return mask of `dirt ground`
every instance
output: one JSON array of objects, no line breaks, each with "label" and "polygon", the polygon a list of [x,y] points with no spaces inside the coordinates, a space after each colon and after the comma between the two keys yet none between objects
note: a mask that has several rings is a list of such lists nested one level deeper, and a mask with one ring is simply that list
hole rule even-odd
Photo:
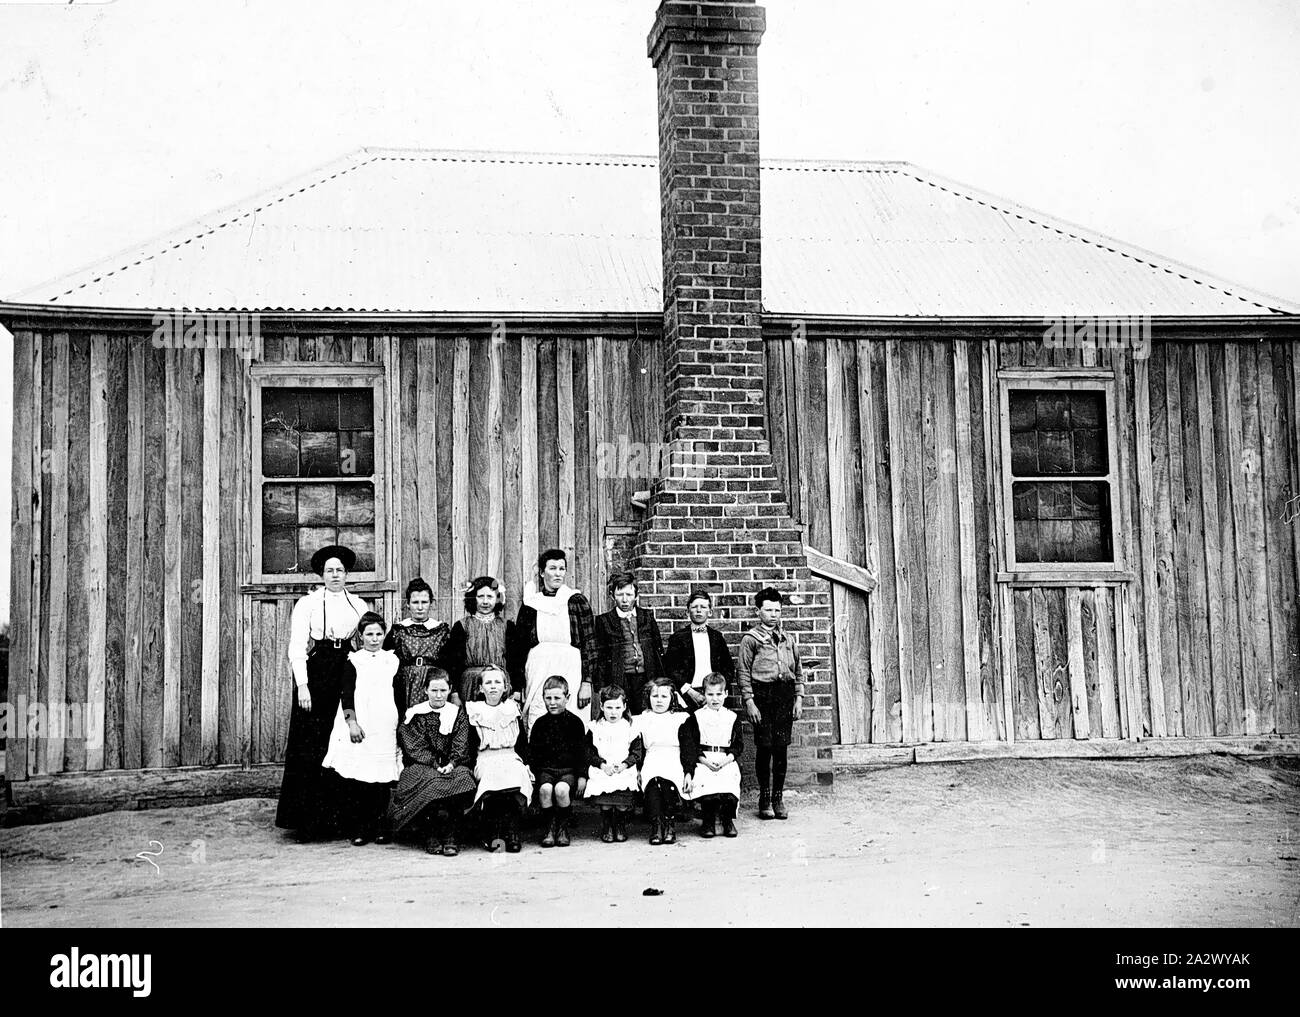
[{"label": "dirt ground", "polygon": [[738,840],[700,839],[691,823],[674,847],[650,847],[637,824],[628,844],[604,845],[594,836],[595,816],[585,817],[571,848],[546,850],[529,843],[520,855],[489,854],[471,845],[455,858],[430,857],[412,845],[352,847],[345,842],[299,846],[273,827],[274,801],[255,799],[186,808],[109,814],[58,823],[0,830],[0,918],[5,926],[532,926],[536,925],[1283,926],[1300,926],[1300,771],[1289,763],[1199,757],[1150,761],[1006,761],[910,766],[837,781],[833,794],[788,794],[789,822],[761,822],[744,803]]}]

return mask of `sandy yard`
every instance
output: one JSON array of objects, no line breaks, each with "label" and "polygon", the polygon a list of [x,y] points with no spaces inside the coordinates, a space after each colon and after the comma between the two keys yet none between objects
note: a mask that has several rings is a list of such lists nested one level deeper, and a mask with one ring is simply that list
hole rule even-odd
[{"label": "sandy yard", "polygon": [[289,842],[273,826],[274,800],[254,799],[187,808],[109,814],[52,824],[0,830],[0,915],[5,926],[382,926],[681,925],[718,924],[1017,926],[1300,926],[1300,774],[1293,763],[1199,757],[1156,761],[1002,761],[905,767],[838,781],[832,794],[789,794],[790,822],[760,822],[745,801],[738,840],[702,840],[691,823],[673,847],[650,847],[638,823],[624,845],[604,845],[594,836],[595,815],[584,817],[571,848],[546,850],[527,842],[521,855],[489,854],[471,844],[456,858],[429,857],[414,845],[352,847],[345,842],[303,846]]}]

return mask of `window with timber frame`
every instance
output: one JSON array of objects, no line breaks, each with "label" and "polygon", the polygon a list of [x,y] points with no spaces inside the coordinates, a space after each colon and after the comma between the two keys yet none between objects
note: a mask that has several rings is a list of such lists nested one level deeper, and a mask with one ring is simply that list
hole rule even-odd
[{"label": "window with timber frame", "polygon": [[1116,552],[1121,545],[1116,434],[1114,380],[1098,374],[1004,371],[1000,373],[1002,454],[1006,560],[1012,572],[1049,574],[1055,572],[1114,572],[1124,567]]},{"label": "window with timber frame", "polygon": [[300,366],[260,366],[253,369],[251,418],[253,441],[252,570],[255,583],[318,583],[309,565],[314,550],[336,542],[350,547],[358,557],[350,578],[360,581],[383,580],[386,545],[384,491],[384,381],[381,367],[358,364],[313,367],[309,373]]}]

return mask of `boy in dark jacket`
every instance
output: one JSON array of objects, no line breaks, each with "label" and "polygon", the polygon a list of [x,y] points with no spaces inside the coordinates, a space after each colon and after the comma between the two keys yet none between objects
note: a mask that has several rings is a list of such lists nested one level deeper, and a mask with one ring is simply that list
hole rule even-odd
[{"label": "boy in dark jacket", "polygon": [[581,795],[586,785],[587,761],[586,729],[581,718],[567,709],[569,690],[567,680],[560,675],[546,678],[543,688],[543,701],[547,712],[535,721],[529,735],[529,753],[538,791],[539,802],[543,815],[547,820],[547,831],[540,842],[543,847],[568,846],[572,798]]},{"label": "boy in dark jacket", "polygon": [[652,611],[637,606],[637,588],[635,577],[629,572],[621,572],[611,578],[608,588],[616,607],[596,618],[595,627],[598,685],[617,685],[626,691],[629,714],[637,715],[645,708],[645,689],[651,682],[664,675],[662,640],[657,622]]}]

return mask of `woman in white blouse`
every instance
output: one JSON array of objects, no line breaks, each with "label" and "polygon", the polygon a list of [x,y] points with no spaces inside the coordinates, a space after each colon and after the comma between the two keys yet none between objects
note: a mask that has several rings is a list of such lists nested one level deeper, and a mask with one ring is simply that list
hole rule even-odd
[{"label": "woman in white blouse", "polygon": [[322,768],[340,700],[341,673],[353,648],[352,642],[359,619],[367,610],[367,605],[346,590],[347,574],[355,564],[355,554],[346,547],[331,545],[319,549],[311,559],[312,570],[321,576],[325,585],[300,598],[292,611],[288,655],[295,683],[295,705],[291,715],[276,825],[296,831],[299,840],[308,840],[331,834],[337,822],[337,808]]}]

